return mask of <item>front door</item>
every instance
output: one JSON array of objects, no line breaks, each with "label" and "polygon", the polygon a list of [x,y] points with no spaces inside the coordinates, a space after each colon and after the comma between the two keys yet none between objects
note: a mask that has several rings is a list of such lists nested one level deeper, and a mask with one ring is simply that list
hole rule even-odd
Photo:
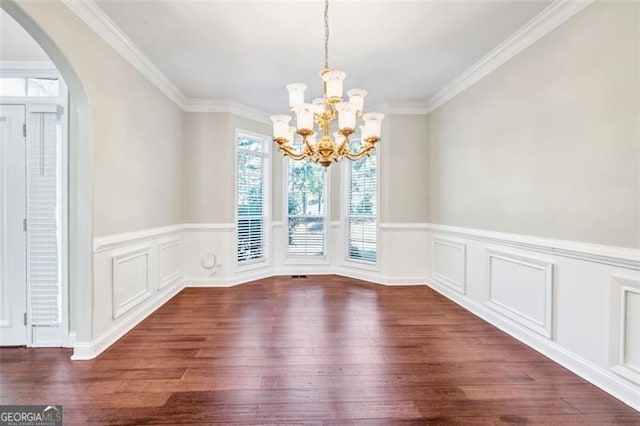
[{"label": "front door", "polygon": [[0,346],[8,346],[25,345],[27,341],[26,312],[26,158],[25,126],[26,110],[24,105],[0,105],[0,274]]}]

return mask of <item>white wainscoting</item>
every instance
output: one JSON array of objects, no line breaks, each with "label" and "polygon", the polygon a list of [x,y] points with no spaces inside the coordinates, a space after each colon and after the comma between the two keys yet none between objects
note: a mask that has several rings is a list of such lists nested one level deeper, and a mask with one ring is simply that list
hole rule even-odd
[{"label": "white wainscoting", "polygon": [[[382,284],[425,284],[635,408],[640,410],[640,359],[640,250],[604,246],[424,223],[380,223],[378,262],[375,266],[346,261],[343,250],[344,230],[339,222],[331,222],[328,246],[332,249],[326,264],[285,264],[283,254],[282,223],[276,221],[269,227],[272,239],[267,262],[240,269],[235,265],[235,224],[185,224],[95,239],[94,248],[94,337],[92,342],[75,342],[74,359],[89,359],[96,356],[186,286],[228,286],[270,276],[296,273],[344,275]],[[126,285],[130,296],[113,303],[113,288]],[[148,288],[150,296],[141,298],[143,288]],[[147,261],[147,276],[142,272]],[[117,258],[116,272],[112,270]]]},{"label": "white wainscoting", "polygon": [[[640,250],[612,247],[439,225],[423,224],[428,231],[429,246],[433,250],[429,265],[429,286],[484,319],[640,411],[640,273]],[[458,281],[463,275],[466,279],[466,294],[449,281]],[[444,247],[442,241],[448,242],[456,240],[457,251]],[[466,250],[466,257],[460,254],[463,244]]]},{"label": "white wainscoting", "polygon": [[466,243],[462,241],[450,238],[442,237],[434,237],[432,249],[433,279],[440,284],[447,286],[457,291],[462,294],[466,294]]},{"label": "white wainscoting", "polygon": [[[283,222],[272,222],[272,244],[270,252],[272,266],[271,270],[263,271],[264,276],[301,274],[310,275],[320,275],[335,274],[369,281],[385,285],[400,284],[424,284],[426,280],[426,271],[423,259],[426,252],[422,247],[425,240],[426,232],[423,228],[423,237],[415,236],[416,231],[410,225],[398,227],[386,224],[379,224],[378,245],[378,262],[374,264],[349,260],[346,255],[346,228],[340,221],[330,221],[326,243],[327,255],[321,259],[287,258],[286,253],[286,231]],[[388,274],[390,270],[401,271],[401,274]],[[393,244],[394,248],[390,249]]]},{"label": "white wainscoting", "polygon": [[548,262],[493,249],[486,249],[487,261],[487,282],[488,298],[486,304],[489,308],[505,316],[511,320],[547,338],[552,338],[553,279],[553,264]]},{"label": "white wainscoting", "polygon": [[224,279],[232,273],[230,262],[233,258],[230,250],[235,240],[235,225],[231,223],[211,224],[204,223],[200,224],[184,224],[183,242],[184,246],[184,255],[183,259],[184,277],[183,281],[190,285],[214,285],[222,283]]},{"label": "white wainscoting", "polygon": [[618,374],[636,383],[640,383],[640,277],[613,275],[612,280],[612,312],[611,319],[613,326],[611,352],[612,370]]},{"label": "white wainscoting", "polygon": [[[425,284],[428,272],[427,259],[431,258],[427,230],[422,223],[381,223],[379,227],[378,246],[378,260],[379,274],[368,274],[374,277],[371,281],[389,285]],[[369,279],[364,274],[363,279]]]},{"label": "white wainscoting", "polygon": [[123,252],[116,255],[111,255],[112,265],[112,300],[113,320],[118,318],[138,305],[151,296],[150,269],[150,254],[151,246],[148,245],[137,249]]},{"label": "white wainscoting", "polygon": [[87,342],[75,341],[73,359],[93,359],[184,287],[226,287],[276,275],[305,274],[338,274],[382,284],[407,284],[422,285],[426,283],[427,265],[424,259],[428,257],[427,236],[428,229],[422,224],[379,224],[379,264],[373,265],[346,261],[344,247],[345,239],[344,228],[340,222],[331,222],[327,244],[329,251],[326,263],[286,262],[283,235],[284,231],[282,222],[273,222],[269,228],[271,245],[267,249],[268,257],[265,262],[239,268],[235,261],[235,223],[197,223],[181,224],[101,237],[94,239],[94,340]]},{"label": "white wainscoting", "polygon": [[79,360],[95,358],[112,344],[183,288],[183,263],[181,256],[184,226],[179,225],[97,238],[94,241],[93,272],[93,341],[75,341],[72,359]]},{"label": "white wainscoting", "polygon": [[181,238],[174,238],[158,244],[158,273],[159,281],[158,290],[162,290],[179,280],[182,276]]},{"label": "white wainscoting", "polygon": [[268,256],[266,261],[253,264],[246,268],[238,267],[236,260],[236,236],[234,223],[222,223],[220,224],[186,224],[184,235],[185,256],[183,265],[185,272],[184,285],[188,287],[226,287],[272,275],[270,271],[271,267],[271,251],[267,249]]}]

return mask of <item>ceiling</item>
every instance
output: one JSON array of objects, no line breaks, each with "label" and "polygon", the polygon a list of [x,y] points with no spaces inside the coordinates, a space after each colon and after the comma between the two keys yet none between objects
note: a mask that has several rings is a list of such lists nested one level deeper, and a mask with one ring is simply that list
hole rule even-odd
[{"label": "ceiling", "polygon": [[[309,85],[310,99],[319,95],[321,86],[318,74],[323,65],[323,2],[318,0],[278,1],[161,1],[135,0],[119,1],[97,0],[97,4],[126,35],[187,98],[232,99],[267,112],[284,111],[289,106],[285,84],[298,81]],[[397,101],[424,101],[479,60],[551,3],[543,0],[523,1],[336,1],[330,3],[330,67],[347,72],[345,88],[362,87],[369,91],[368,104]]]}]

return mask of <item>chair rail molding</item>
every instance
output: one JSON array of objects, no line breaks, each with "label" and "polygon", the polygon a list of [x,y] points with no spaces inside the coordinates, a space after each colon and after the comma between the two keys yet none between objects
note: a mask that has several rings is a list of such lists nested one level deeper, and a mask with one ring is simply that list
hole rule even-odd
[{"label": "chair rail molding", "polygon": [[452,235],[474,240],[549,254],[630,269],[640,271],[640,249],[635,249],[618,247],[564,240],[559,240],[518,234],[514,234],[453,226],[434,224],[424,224],[425,227],[438,233]]},{"label": "chair rail molding", "polygon": [[190,232],[193,231],[223,231],[230,232],[234,231],[236,227],[236,223],[186,223],[181,225],[183,230]]},{"label": "chair rail molding", "polygon": [[141,243],[158,237],[163,235],[176,234],[182,232],[184,228],[183,224],[169,226],[145,229],[137,231],[116,234],[94,238],[93,249],[94,254],[122,247],[128,246],[132,244]]}]

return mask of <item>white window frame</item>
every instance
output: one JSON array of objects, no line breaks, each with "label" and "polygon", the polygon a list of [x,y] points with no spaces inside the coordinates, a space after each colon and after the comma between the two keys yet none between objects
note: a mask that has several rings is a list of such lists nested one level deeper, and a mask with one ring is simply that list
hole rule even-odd
[{"label": "white window frame", "polygon": [[343,160],[341,175],[343,176],[341,188],[341,199],[342,203],[341,213],[342,231],[343,235],[342,242],[344,253],[342,264],[344,266],[379,272],[380,270],[380,230],[379,226],[380,192],[380,181],[381,159],[379,147],[372,152],[376,155],[376,210],[375,214],[376,230],[376,262],[371,262],[355,259],[349,257],[349,201],[351,178],[350,168],[352,160]]},{"label": "white window frame", "polygon": [[52,96],[39,97],[33,96],[0,96],[1,103],[10,104],[52,104],[59,105],[67,109],[68,97],[68,89],[60,74],[53,63],[40,61],[0,61],[0,78],[57,78],[59,82],[59,93],[58,97]]},{"label": "white window frame", "polygon": [[[271,217],[271,144],[272,140],[269,136],[237,128],[234,133],[234,148],[233,153],[234,169],[234,228],[235,232],[233,240],[234,244],[233,248],[235,271],[240,272],[267,267],[271,265],[271,257],[270,253],[271,247],[270,239]],[[255,153],[263,157],[263,163],[264,167],[263,172],[264,185],[263,202],[263,257],[246,261],[239,261],[237,256],[239,223],[238,206],[238,155],[240,151],[249,152],[243,150],[238,147],[238,140],[242,135],[254,139],[261,139],[264,145],[262,153]]]},{"label": "white window frame", "polygon": [[[283,231],[282,235],[283,241],[283,256],[285,265],[329,265],[330,250],[329,246],[330,238],[330,189],[331,183],[330,170],[325,170],[325,176],[324,197],[325,203],[324,220],[325,224],[324,229],[323,240],[324,254],[320,256],[290,255],[288,248],[289,247],[288,240],[289,236],[288,223],[289,218],[288,209],[288,190],[289,168],[289,161],[295,161],[285,156],[283,163],[282,181],[283,185],[283,195],[282,199],[283,205]],[[318,216],[302,215],[299,217],[320,217]]]}]

